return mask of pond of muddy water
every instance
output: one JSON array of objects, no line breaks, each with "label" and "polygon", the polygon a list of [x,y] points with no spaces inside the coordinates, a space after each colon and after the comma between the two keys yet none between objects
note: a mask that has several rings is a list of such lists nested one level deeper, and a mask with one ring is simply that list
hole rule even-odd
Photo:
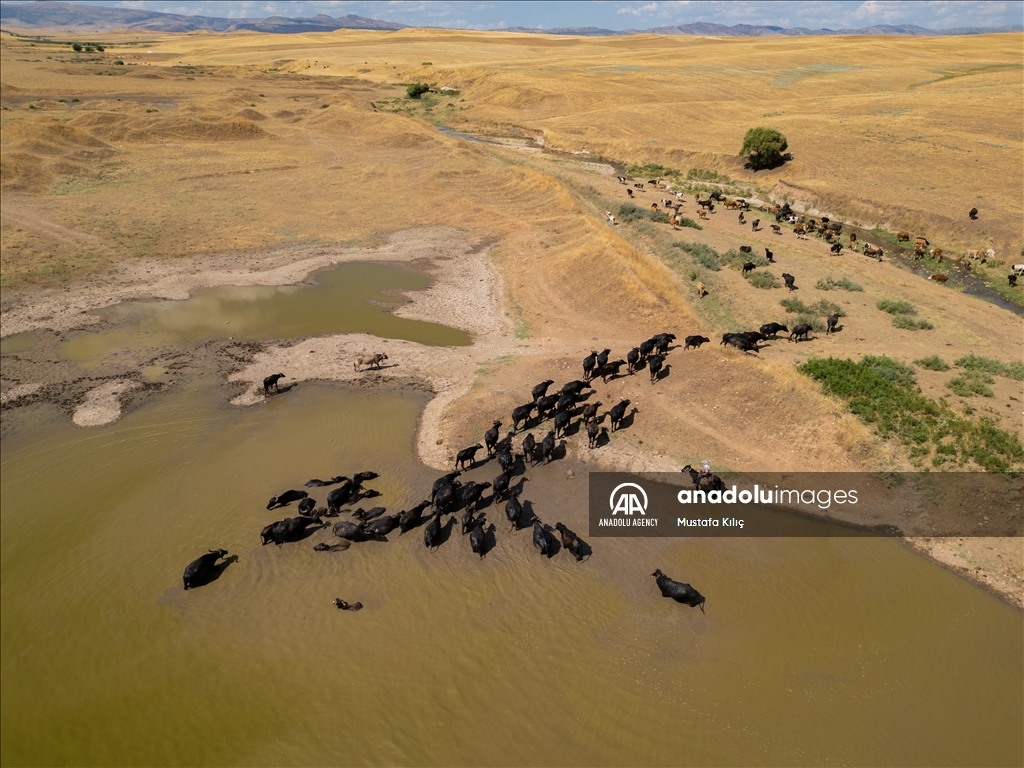
[{"label": "pond of muddy water", "polygon": [[[79,430],[51,406],[39,404],[6,411],[0,466],[0,670],[0,761],[4,765],[353,765],[1021,765],[1024,715],[1024,632],[1020,612],[887,538],[590,540],[594,556],[578,564],[563,552],[548,561],[534,551],[529,530],[510,533],[502,511],[487,507],[496,545],[481,561],[456,529],[438,551],[427,553],[420,530],[335,553],[315,553],[313,544],[334,539],[327,528],[286,546],[259,546],[259,529],[296,509],[266,511],[268,497],[312,478],[377,470],[378,502],[394,511],[424,498],[435,475],[416,461],[414,432],[427,395],[407,389],[358,390],[311,382],[248,410],[227,407],[222,380],[208,374],[148,401],[109,427]],[[523,495],[541,519],[586,533],[586,469],[557,462],[528,470]],[[212,547],[238,556],[213,584],[185,593],[180,585],[183,566]],[[707,597],[706,614],[661,598],[650,575],[656,567],[697,587]],[[161,330],[152,324],[163,308],[133,319],[154,334],[214,334],[214,321]],[[358,614],[334,609],[335,597],[365,604]],[[254,313],[248,325],[254,337],[270,326]],[[497,472],[492,463],[469,474],[490,481]],[[88,354],[107,355],[114,344],[91,347]],[[321,504],[329,488],[311,490]]]},{"label": "pond of muddy water", "polygon": [[426,289],[431,281],[423,274],[401,266],[354,262],[316,273],[310,286],[224,286],[200,289],[189,300],[127,302],[100,312],[108,327],[74,332],[57,349],[63,359],[76,361],[86,368],[94,367],[115,356],[138,356],[141,352],[169,347],[193,346],[214,339],[269,340],[361,331],[386,338],[399,338],[430,345],[464,345],[470,343],[468,333],[445,326],[396,316],[392,311],[407,299],[395,293]]},{"label": "pond of muddy water", "polygon": [[[593,558],[578,565],[563,552],[549,561],[534,552],[529,530],[509,534],[500,510],[486,509],[496,528],[496,548],[480,561],[457,530],[437,552],[424,550],[421,530],[326,555],[312,550],[330,531],[281,547],[258,545],[260,527],[295,510],[266,511],[267,497],[311,478],[374,469],[383,505],[396,509],[421,498],[435,475],[417,464],[413,436],[424,395],[392,389],[365,393],[314,383],[251,410],[223,408],[218,381],[158,398],[109,427],[80,431],[42,405],[14,411],[2,458],[2,762],[6,765],[44,764],[773,765],[844,763],[882,765],[1020,765],[1022,630],[1020,612],[886,539],[592,540]],[[585,531],[586,476],[566,479],[564,462],[528,470],[525,495],[541,518]],[[184,565],[208,549],[222,547],[239,556],[214,583],[186,594],[179,580]],[[656,567],[695,584],[707,597],[707,614],[661,599],[649,574]],[[336,611],[334,597],[365,604],[359,614]],[[488,466],[474,471],[479,480],[497,473]]]}]

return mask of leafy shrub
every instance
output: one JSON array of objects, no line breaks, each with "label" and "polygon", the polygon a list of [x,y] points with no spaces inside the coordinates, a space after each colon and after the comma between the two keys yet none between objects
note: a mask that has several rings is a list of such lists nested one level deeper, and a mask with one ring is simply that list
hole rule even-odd
[{"label": "leafy shrub", "polygon": [[113,62],[114,65],[122,65],[123,67],[124,63],[123,60],[118,59]]},{"label": "leafy shrub", "polygon": [[664,211],[645,208],[629,203],[625,203],[619,206],[618,217],[622,222],[631,222],[644,219],[653,221],[657,223],[668,223],[670,220],[668,216]]},{"label": "leafy shrub", "polygon": [[767,266],[768,262],[764,256],[751,253],[743,253],[731,248],[721,256],[722,263],[737,269],[742,269],[744,263],[748,262],[752,263],[757,267]]},{"label": "leafy shrub", "polygon": [[105,47],[99,44],[95,44],[94,47],[97,52],[103,52],[105,51]]},{"label": "leafy shrub", "polygon": [[[320,109],[325,109],[329,107],[329,105],[327,104],[322,104],[320,107]],[[255,106],[255,104],[254,104],[250,106]]]},{"label": "leafy shrub", "polygon": [[743,156],[748,156],[752,168],[756,170],[773,167],[781,163],[782,159],[782,154],[788,147],[786,137],[780,132],[774,129],[765,127],[756,127],[748,130],[744,137],[743,144],[739,154]]},{"label": "leafy shrub", "polygon": [[422,95],[430,91],[430,85],[423,83],[416,83],[408,86],[407,91],[408,98],[413,99],[420,99]]},{"label": "leafy shrub", "polygon": [[955,360],[954,365],[967,371],[992,375],[999,375],[1019,381],[1024,380],[1024,362],[1018,361],[1006,364],[994,359],[976,355],[972,353]]},{"label": "leafy shrub", "polygon": [[819,280],[816,284],[816,288],[826,291],[839,289],[849,291],[862,292],[864,287],[851,281],[846,276],[837,281],[833,277],[829,277]]},{"label": "leafy shrub", "polygon": [[[947,406],[923,395],[915,385],[909,367],[888,358],[867,356],[857,364],[851,360],[813,359],[797,367],[798,371],[819,382],[825,392],[843,399],[854,414],[884,438],[893,438],[910,447],[912,459],[921,462],[934,450],[941,459],[936,466],[950,459],[962,465],[969,460],[990,472],[1006,472],[1020,465],[1024,458],[1024,446],[1017,435],[998,428],[992,420],[984,417],[976,420],[959,416]],[[973,413],[971,409],[965,407],[965,413]]]},{"label": "leafy shrub", "polygon": [[780,283],[771,272],[764,270],[746,273],[745,277],[754,288],[767,289],[782,287]]},{"label": "leafy shrub", "polygon": [[801,300],[794,298],[788,298],[781,301],[780,303],[788,313],[809,313],[812,311]]},{"label": "leafy shrub", "polygon": [[423,66],[432,66],[432,62],[428,61],[425,61],[420,64]]},{"label": "leafy shrub", "polygon": [[936,371],[946,371],[950,369],[949,365],[936,355],[934,355],[914,361],[914,364],[924,369]]},{"label": "leafy shrub", "polygon": [[993,397],[994,393],[986,384],[994,382],[994,379],[968,374],[955,377],[946,382],[946,386],[953,391],[953,393],[962,397],[970,397],[976,394],[988,397]]},{"label": "leafy shrub", "polygon": [[928,320],[921,319],[916,319],[903,315],[898,315],[893,318],[893,326],[898,329],[909,330],[930,330],[935,328]]},{"label": "leafy shrub", "polygon": [[862,358],[861,365],[887,379],[908,387],[916,383],[915,375],[912,368],[893,359],[883,356],[866,355]]},{"label": "leafy shrub", "polygon": [[845,317],[846,313],[838,304],[825,300],[820,300],[810,307],[811,312],[822,315],[827,316],[835,314],[841,317]]},{"label": "leafy shrub", "polygon": [[711,247],[705,244],[696,242],[690,243],[682,241],[673,242],[673,247],[680,248],[691,255],[695,263],[712,271],[719,271],[720,267],[719,254]]},{"label": "leafy shrub", "polygon": [[914,315],[917,311],[915,307],[909,302],[903,300],[889,299],[881,299],[876,305],[878,309],[893,315]]},{"label": "leafy shrub", "polygon": [[681,173],[679,170],[666,167],[656,164],[651,164],[639,165],[633,164],[628,169],[628,174],[635,177],[643,177],[652,178],[670,176],[677,176]]},{"label": "leafy shrub", "polygon": [[699,230],[703,229],[701,225],[692,219],[686,217],[682,217],[677,219],[677,225],[679,226],[693,228]]},{"label": "leafy shrub", "polygon": [[76,52],[80,52],[83,50],[83,46],[76,42],[72,44],[72,49]]},{"label": "leafy shrub", "polygon": [[711,170],[698,168],[690,168],[687,174],[687,178],[692,180],[716,182],[721,183],[730,183],[733,181],[727,176],[723,175]]}]

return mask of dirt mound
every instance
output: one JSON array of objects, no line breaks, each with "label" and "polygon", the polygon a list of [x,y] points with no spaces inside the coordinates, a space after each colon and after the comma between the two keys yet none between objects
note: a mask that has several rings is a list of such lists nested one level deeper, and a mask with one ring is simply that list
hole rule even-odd
[{"label": "dirt mound", "polygon": [[125,135],[124,140],[136,142],[149,142],[164,139],[172,139],[198,141],[231,141],[263,138],[267,136],[266,132],[252,121],[241,117],[204,119],[187,117],[159,118],[142,127],[131,129]]},{"label": "dirt mound", "polygon": [[267,117],[261,113],[251,108],[247,108],[235,114],[238,117],[253,121],[262,121],[267,119]]},{"label": "dirt mound", "polygon": [[288,119],[293,118],[296,116],[294,112],[287,110],[279,110],[273,114],[273,117],[279,119]]}]

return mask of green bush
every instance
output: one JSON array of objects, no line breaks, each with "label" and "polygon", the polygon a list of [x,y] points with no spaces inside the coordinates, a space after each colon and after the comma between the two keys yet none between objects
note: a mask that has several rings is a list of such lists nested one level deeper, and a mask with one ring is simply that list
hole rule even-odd
[{"label": "green bush", "polygon": [[930,330],[935,328],[928,320],[921,319],[917,319],[904,315],[898,315],[893,318],[893,326],[898,329],[909,330]]},{"label": "green bush", "polygon": [[720,257],[723,264],[730,266],[736,269],[742,269],[743,265],[748,262],[752,263],[757,267],[761,267],[769,265],[767,259],[763,256],[751,253],[743,253],[734,249],[730,249]]},{"label": "green bush", "polygon": [[695,221],[687,217],[682,217],[677,219],[677,225],[679,226],[693,228],[699,230],[703,229],[701,225]]},{"label": "green bush", "polygon": [[810,307],[810,311],[819,315],[828,316],[835,314],[841,317],[845,317],[846,313],[838,304],[825,300],[820,300]]},{"label": "green bush", "polygon": [[976,355],[972,353],[954,361],[954,365],[967,371],[992,375],[999,375],[1019,381],[1024,380],[1024,362],[1018,361],[1006,364],[994,359]]},{"label": "green bush", "polygon": [[408,86],[407,89],[407,96],[411,99],[420,99],[422,95],[430,91],[430,85],[423,83],[416,83]]},{"label": "green bush", "polygon": [[[1019,466],[1024,459],[1024,446],[1017,435],[998,428],[991,419],[983,418],[976,420],[959,416],[947,406],[923,395],[913,382],[912,372],[907,366],[885,357],[867,356],[857,364],[851,360],[814,359],[796,367],[800,372],[819,382],[824,391],[846,401],[851,411],[864,422],[871,425],[881,437],[896,439],[911,448],[912,459],[920,464],[932,451],[943,458],[935,466],[949,459],[963,465],[969,460],[990,472],[1005,472]],[[974,412],[965,407],[965,413]]]},{"label": "green bush", "polygon": [[680,248],[692,256],[695,263],[712,271],[719,271],[720,267],[719,254],[711,247],[705,244],[696,242],[690,243],[682,241],[673,242],[673,247]]},{"label": "green bush", "polygon": [[627,172],[630,176],[651,178],[681,175],[679,170],[666,167],[656,164],[651,164],[639,165],[636,164],[629,166]]},{"label": "green bush", "polygon": [[83,49],[82,45],[76,42],[72,44],[72,49],[76,52],[81,52]]},{"label": "green bush", "polygon": [[782,162],[782,154],[788,147],[787,141],[784,135],[775,129],[764,127],[756,127],[748,130],[744,137],[743,144],[739,154],[748,157],[754,170],[768,168],[778,165]]},{"label": "green bush", "polygon": [[118,59],[113,62],[114,65],[122,65],[123,67],[124,63],[123,60]]},{"label": "green bush", "polygon": [[688,179],[721,183],[732,183],[732,180],[727,176],[723,175],[711,170],[698,168],[690,168],[687,174]]},{"label": "green bush", "polygon": [[962,397],[970,397],[976,394],[988,397],[993,397],[994,393],[986,384],[992,383],[994,380],[990,378],[985,378],[975,375],[967,374],[955,377],[946,382],[946,386],[955,394]]},{"label": "green bush", "polygon": [[794,298],[788,298],[781,301],[780,303],[788,313],[809,313],[811,312],[810,308],[803,304],[801,300]]},{"label": "green bush", "polygon": [[950,369],[949,365],[936,355],[934,355],[914,361],[914,364],[924,369],[936,371],[946,371]]},{"label": "green bush", "polygon": [[625,203],[620,205],[618,213],[619,220],[625,223],[644,219],[653,221],[657,223],[668,223],[670,220],[668,216],[664,211],[645,208],[629,203]]},{"label": "green bush", "polygon": [[860,285],[855,283],[844,277],[839,280],[830,277],[820,280],[816,284],[817,289],[826,291],[839,289],[849,291],[858,292],[862,292],[864,288]]},{"label": "green bush", "polygon": [[771,272],[765,270],[748,272],[745,276],[748,281],[753,287],[763,289],[769,289],[782,287],[779,282]]},{"label": "green bush", "polygon": [[903,300],[889,299],[881,299],[876,305],[878,309],[893,315],[914,315],[917,311],[915,307],[909,302]]}]

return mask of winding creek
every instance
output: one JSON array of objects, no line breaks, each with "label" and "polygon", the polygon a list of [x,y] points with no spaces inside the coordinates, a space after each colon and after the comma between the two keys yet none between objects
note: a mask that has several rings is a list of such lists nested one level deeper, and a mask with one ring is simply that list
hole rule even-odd
[{"label": "winding creek", "polygon": [[[313,478],[375,470],[382,504],[394,510],[420,500],[437,473],[417,462],[415,430],[427,396],[415,390],[306,383],[255,408],[230,408],[222,378],[204,371],[101,428],[80,430],[49,404],[7,410],[0,463],[2,695],[0,754],[4,765],[244,764],[249,765],[397,764],[406,765],[1019,765],[1024,763],[1024,625],[1019,611],[885,538],[600,540],[591,559],[579,565],[563,554],[549,561],[534,553],[528,530],[510,534],[499,510],[486,509],[497,526],[495,549],[480,561],[457,532],[435,553],[425,551],[420,531],[336,553],[314,553],[312,544],[332,538],[326,529],[297,544],[260,547],[258,530],[284,514],[264,510],[270,495]],[[465,344],[463,332],[395,317],[373,301],[395,300],[387,291],[425,288],[428,279],[401,267],[356,264],[318,275],[316,288],[210,289],[190,300],[115,308],[102,329],[69,335],[59,353],[88,369],[117,355],[226,337],[261,339],[356,331],[435,344]],[[586,532],[586,479],[557,462],[530,470],[525,495],[541,518]],[[182,567],[207,549],[221,547],[238,556],[216,582],[187,594],[181,589]],[[657,567],[697,586],[708,598],[706,615],[661,599],[649,574]],[[339,596],[366,606],[359,614],[336,611],[330,601]],[[471,476],[491,480],[487,466]]]}]

